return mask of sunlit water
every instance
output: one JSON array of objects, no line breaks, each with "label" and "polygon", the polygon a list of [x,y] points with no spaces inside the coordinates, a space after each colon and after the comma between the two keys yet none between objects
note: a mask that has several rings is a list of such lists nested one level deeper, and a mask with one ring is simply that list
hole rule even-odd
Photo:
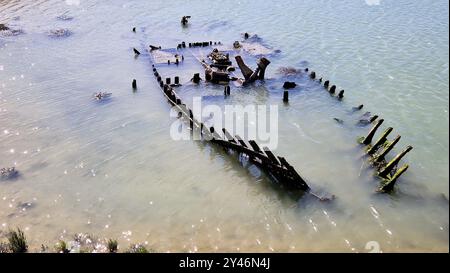
[{"label": "sunlit water", "polygon": [[[325,251],[366,252],[366,243],[377,241],[383,251],[448,251],[449,235],[448,199],[449,143],[448,1],[389,1],[385,0],[323,1],[237,1],[232,3],[203,1],[16,1],[0,0],[0,22],[25,33],[15,36],[0,36],[0,167],[15,166],[21,173],[17,179],[0,182],[0,223],[2,232],[17,227],[24,229],[35,251],[42,243],[51,245],[60,238],[69,239],[77,232],[92,233],[98,237],[117,238],[122,246],[134,242],[144,242],[157,251],[237,251],[318,252]],[[270,57],[266,84],[240,89],[233,87],[231,96],[224,100],[222,87],[199,88],[187,84],[178,91],[189,105],[193,96],[202,96],[205,104],[270,104],[279,106],[279,144],[274,153],[285,157],[307,180],[312,187],[336,195],[336,200],[331,203],[322,203],[307,196],[297,199],[286,193],[253,167],[242,168],[237,158],[212,145],[191,141],[172,141],[168,131],[174,119],[169,117],[169,107],[152,75],[148,53],[134,59],[132,47],[144,50],[150,44],[173,47],[182,41],[221,41],[229,44],[240,39],[243,32],[257,33],[265,44],[282,51]],[[349,114],[347,110],[362,103],[365,109],[386,119],[382,129],[390,126],[403,137],[391,156],[409,144],[415,148],[403,161],[410,164],[410,169],[399,181],[394,196],[373,193],[379,181],[374,178],[356,138],[367,133],[370,127],[359,128],[354,125],[362,113]],[[280,66],[308,67],[346,92],[341,103],[304,77],[291,78],[302,86],[291,93],[289,106],[282,103],[282,75],[275,73]],[[92,101],[92,94],[100,90],[114,93],[110,101],[100,102]],[[194,67],[177,72],[184,84],[190,80]],[[182,15],[192,15],[190,28],[182,28],[179,21]],[[55,38],[50,32],[56,29],[69,29],[70,35]],[[132,93],[131,81],[134,77],[138,82],[138,92]],[[164,75],[176,76],[166,68],[161,70]],[[334,117],[344,119],[344,125],[336,123]],[[137,33],[130,32],[133,26],[137,26]]]}]

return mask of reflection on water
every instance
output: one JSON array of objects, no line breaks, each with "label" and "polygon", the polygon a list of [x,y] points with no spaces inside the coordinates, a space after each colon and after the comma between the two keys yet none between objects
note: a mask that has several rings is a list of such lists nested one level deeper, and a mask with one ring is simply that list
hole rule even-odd
[{"label": "reflection on water", "polygon": [[[378,5],[360,1],[332,1],[260,3],[256,10],[251,1],[239,1],[225,8],[219,3],[152,2],[144,1],[2,1],[0,5],[0,22],[24,33],[16,36],[0,35],[0,167],[16,166],[20,173],[16,179],[0,181],[0,221],[2,233],[15,225],[22,227],[36,250],[43,241],[51,244],[60,238],[70,238],[74,233],[82,232],[119,239],[119,243],[146,242],[157,251],[363,251],[369,241],[377,241],[383,251],[448,251],[448,1],[380,1]],[[335,194],[338,198],[331,204],[318,203],[307,196],[298,199],[282,191],[254,167],[242,168],[237,158],[210,144],[171,141],[169,108],[152,76],[148,57],[145,53],[133,59],[132,47],[143,50],[150,44],[173,47],[182,41],[215,40],[232,43],[245,32],[259,35],[265,44],[281,52],[271,57],[266,84],[247,88],[232,88],[232,95],[225,102],[221,87],[198,88],[185,84],[178,92],[189,103],[192,97],[202,95],[204,104],[277,104],[279,108],[279,146],[275,153],[284,156],[315,188]],[[403,138],[394,152],[411,143],[415,150],[404,160],[412,166],[399,182],[397,194],[391,196],[373,194],[377,182],[354,139],[367,132],[368,128],[354,126],[363,113],[348,111],[362,102],[365,110],[381,116]],[[291,93],[289,105],[283,105],[279,67],[309,67],[346,92],[342,103],[332,98],[315,84],[295,74],[289,77],[301,86]],[[199,67],[187,65],[178,75],[186,83]],[[97,92],[112,92],[109,101],[94,101],[91,96]],[[189,28],[181,28],[179,20],[186,13],[192,16]],[[138,79],[137,93],[131,91],[131,81]],[[333,118],[343,119],[344,123],[339,125]],[[136,25],[137,33],[130,31]]]}]

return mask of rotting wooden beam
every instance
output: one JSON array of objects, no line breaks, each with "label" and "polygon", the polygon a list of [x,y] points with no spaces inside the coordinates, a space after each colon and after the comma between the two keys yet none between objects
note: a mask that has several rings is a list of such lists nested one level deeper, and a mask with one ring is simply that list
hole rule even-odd
[{"label": "rotting wooden beam", "polygon": [[384,150],[379,154],[376,156],[374,162],[379,163],[380,163],[385,160],[385,156],[390,152],[399,141],[401,138],[400,134],[399,136],[398,134],[397,136],[392,142],[388,144]]},{"label": "rotting wooden beam", "polygon": [[280,164],[278,160],[271,151],[268,147],[263,147],[263,150],[264,152],[270,160],[271,160],[276,164]]},{"label": "rotting wooden beam", "polygon": [[239,135],[235,135],[236,140],[237,139],[241,146],[248,148],[247,144],[245,142]]},{"label": "rotting wooden beam", "polygon": [[394,169],[402,158],[409,152],[413,149],[413,147],[409,145],[386,165],[378,174],[379,176],[383,178],[387,178],[388,176]]},{"label": "rotting wooden beam", "polygon": [[230,133],[224,128],[222,128],[222,131],[227,139],[229,139],[227,140],[234,143],[238,143],[236,141]]},{"label": "rotting wooden beam", "polygon": [[255,152],[260,153],[262,153],[262,151],[258,145],[254,140],[250,140],[248,141],[251,146]]},{"label": "rotting wooden beam", "polygon": [[371,146],[367,153],[370,155],[373,155],[380,147],[382,145],[387,141],[387,136],[392,132],[393,128],[392,127],[388,127],[390,128],[387,128],[377,141]]},{"label": "rotting wooden beam", "polygon": [[409,167],[409,165],[405,164],[390,178],[385,180],[381,186],[377,189],[377,192],[385,193],[389,193],[393,191],[395,184],[398,179],[402,174],[406,172]]},{"label": "rotting wooden beam", "polygon": [[366,145],[370,144],[376,132],[381,125],[384,121],[384,119],[380,119],[373,127],[369,132],[367,136],[362,139],[362,144]]}]

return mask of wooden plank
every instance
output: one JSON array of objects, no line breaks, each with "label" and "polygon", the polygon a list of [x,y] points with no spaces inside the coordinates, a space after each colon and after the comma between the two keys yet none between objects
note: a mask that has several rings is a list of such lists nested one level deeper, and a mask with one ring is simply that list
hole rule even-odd
[{"label": "wooden plank", "polygon": [[247,144],[245,142],[239,135],[235,135],[235,137],[238,141],[243,147],[248,148]]},{"label": "wooden plank", "polygon": [[263,149],[268,158],[274,163],[280,165],[279,161],[277,159],[274,155],[270,150],[268,147],[263,147]]},{"label": "wooden plank", "polygon": [[250,140],[248,141],[251,146],[255,152],[259,153],[263,153],[262,152],[260,148],[254,140]]},{"label": "wooden plank", "polygon": [[233,143],[237,143],[236,142],[232,135],[224,128],[222,128],[222,130],[225,136],[228,140],[229,141]]}]

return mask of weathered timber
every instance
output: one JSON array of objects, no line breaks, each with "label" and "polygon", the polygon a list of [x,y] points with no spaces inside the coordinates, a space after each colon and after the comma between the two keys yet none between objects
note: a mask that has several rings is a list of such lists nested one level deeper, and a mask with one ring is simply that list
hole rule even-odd
[{"label": "weathered timber", "polygon": [[385,160],[385,156],[390,152],[399,141],[401,138],[400,134],[399,136],[398,134],[397,136],[392,142],[388,144],[384,150],[376,156],[374,162],[379,163],[383,162]]},{"label": "weathered timber", "polygon": [[283,88],[286,89],[292,89],[296,87],[298,85],[294,82],[292,82],[286,81],[285,83],[284,81]]},{"label": "weathered timber", "polygon": [[223,131],[224,135],[228,141],[235,143],[237,143],[236,141],[230,133],[224,128],[222,128],[222,133]]},{"label": "weathered timber", "polygon": [[354,111],[358,111],[363,109],[364,105],[362,104],[356,107],[353,107],[352,110]]},{"label": "weathered timber", "polygon": [[197,84],[201,81],[200,75],[199,73],[195,73],[192,79],[193,82]]},{"label": "weathered timber", "polygon": [[263,150],[264,152],[271,161],[276,164],[280,164],[276,157],[274,155],[268,147],[263,147]]},{"label": "weathered timber", "polygon": [[255,152],[260,153],[262,153],[262,151],[255,141],[254,140],[250,140],[248,141],[251,146]]},{"label": "weathered timber", "polygon": [[245,80],[249,80],[252,74],[253,74],[253,70],[248,67],[244,62],[241,56],[239,56],[239,55],[235,57],[235,59],[245,79]]},{"label": "weathered timber", "polygon": [[241,146],[248,148],[247,144],[245,142],[239,135],[235,135],[236,140],[237,139]]},{"label": "weathered timber", "polygon": [[392,132],[393,128],[392,127],[388,127],[390,128],[387,128],[377,141],[371,146],[367,153],[370,155],[373,155],[381,146],[382,145],[387,141],[387,136]]},{"label": "weathered timber", "polygon": [[363,139],[362,143],[365,145],[367,145],[371,143],[374,136],[376,132],[381,125],[384,121],[384,119],[380,119],[373,127],[369,132],[367,136]]},{"label": "weathered timber", "polygon": [[393,191],[395,184],[399,177],[405,172],[406,172],[409,166],[407,164],[403,166],[390,178],[385,180],[381,186],[379,187],[377,191],[380,192],[385,193],[389,193]]},{"label": "weathered timber", "polygon": [[283,102],[285,102],[285,103],[289,102],[289,91],[285,90],[283,94]]},{"label": "weathered timber", "polygon": [[387,164],[378,174],[380,177],[387,178],[390,173],[392,172],[399,162],[407,153],[413,149],[413,147],[411,146],[407,146],[407,147]]},{"label": "weathered timber", "polygon": [[334,94],[336,90],[336,86],[334,85],[332,85],[329,90],[330,94]]}]

